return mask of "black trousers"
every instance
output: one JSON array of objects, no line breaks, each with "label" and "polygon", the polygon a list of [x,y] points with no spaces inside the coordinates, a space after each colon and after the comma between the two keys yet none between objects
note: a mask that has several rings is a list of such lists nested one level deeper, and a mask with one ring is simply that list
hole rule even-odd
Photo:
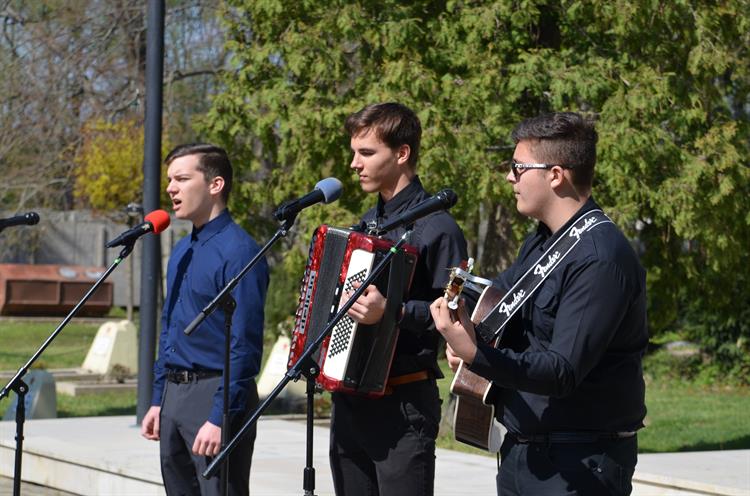
[{"label": "black trousers", "polygon": [[623,439],[586,443],[536,444],[520,444],[511,436],[506,436],[501,449],[501,463],[497,478],[498,495],[505,496],[515,495],[554,496],[574,495],[581,496],[629,495],[632,490],[632,479],[637,459],[637,436]]},{"label": "black trousers", "polygon": [[[221,482],[220,473],[208,480],[200,475],[211,461],[210,457],[199,456],[192,454],[192,447],[198,431],[205,423],[211,411],[214,395],[222,381],[222,377],[211,377],[184,384],[180,384],[167,381],[163,397],[160,415],[160,447],[161,469],[167,495],[181,496],[190,495],[198,496],[221,495]],[[229,457],[229,491],[231,495],[244,496],[249,495],[249,475],[256,433],[254,426],[232,452]],[[246,410],[251,413],[258,404],[257,388],[252,380]],[[239,416],[231,421],[232,433],[236,433],[247,415]]]},{"label": "black trousers", "polygon": [[434,493],[435,445],[441,415],[439,394],[434,378],[395,387],[393,393],[378,399],[370,399],[341,394],[334,394],[331,426],[330,459],[336,496],[430,496]]}]

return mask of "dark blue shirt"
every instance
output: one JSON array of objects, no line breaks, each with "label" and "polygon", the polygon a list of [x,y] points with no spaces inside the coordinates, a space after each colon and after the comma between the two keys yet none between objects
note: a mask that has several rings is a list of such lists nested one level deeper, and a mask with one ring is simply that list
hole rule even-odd
[{"label": "dark blue shirt", "polygon": [[[578,244],[527,301],[509,323],[498,350],[482,343],[470,368],[501,387],[498,397],[498,418],[511,432],[526,434],[573,431],[624,431],[640,428],[645,414],[645,388],[640,361],[648,343],[645,272],[626,238],[613,223],[603,223],[582,236]],[[552,243],[583,213],[598,207],[590,198],[577,214],[554,235],[544,223],[526,239],[515,262],[495,280],[495,285],[506,291],[535,263]]]},{"label": "dark blue shirt", "polygon": [[[247,264],[260,251],[257,243],[234,221],[225,209],[221,214],[177,243],[170,257],[167,272],[167,293],[162,314],[159,344],[159,357],[154,367],[153,405],[160,405],[163,393],[167,369],[203,370],[222,371],[224,362],[224,313],[220,307],[204,320],[189,337],[183,331],[203,309]],[[264,310],[264,303],[269,279],[267,263],[264,258],[243,277],[231,293],[237,304],[232,323],[230,362],[230,413],[244,412],[249,384],[259,372],[262,353]],[[223,386],[215,393],[213,406],[208,420],[215,425],[222,426]]]}]

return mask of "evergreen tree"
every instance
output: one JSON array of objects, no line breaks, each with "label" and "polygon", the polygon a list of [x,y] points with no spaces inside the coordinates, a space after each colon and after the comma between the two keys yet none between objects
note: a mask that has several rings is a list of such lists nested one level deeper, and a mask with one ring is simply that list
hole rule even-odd
[{"label": "evergreen tree", "polygon": [[[597,118],[600,141],[594,197],[637,244],[648,272],[651,332],[681,328],[686,312],[706,343],[712,328],[728,329],[725,341],[750,334],[741,314],[750,304],[747,288],[750,274],[743,252],[750,244],[749,128],[750,6],[748,0],[709,1],[603,0],[557,1],[526,0],[472,1],[336,1],[230,0],[224,12],[234,67],[224,75],[226,90],[217,95],[203,125],[204,130],[231,149],[244,180],[234,203],[255,225],[270,228],[268,207],[310,189],[322,176],[337,175],[346,185],[338,206],[309,210],[298,223],[297,253],[302,253],[313,227],[323,221],[345,226],[373,203],[361,193],[348,168],[351,153],[342,126],[345,116],[372,102],[396,100],[416,109],[424,127],[423,148],[418,172],[429,190],[451,187],[458,192],[459,204],[452,210],[465,231],[482,273],[491,274],[506,266],[531,223],[516,214],[505,168],[495,169],[512,155],[509,132],[519,120],[546,111],[579,111]],[[283,291],[289,308],[304,256],[286,257]]]}]

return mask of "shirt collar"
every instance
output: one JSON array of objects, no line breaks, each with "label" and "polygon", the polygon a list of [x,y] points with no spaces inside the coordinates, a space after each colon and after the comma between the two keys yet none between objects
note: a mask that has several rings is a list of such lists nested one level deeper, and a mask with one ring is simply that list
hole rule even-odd
[{"label": "shirt collar", "polygon": [[382,197],[379,193],[377,207],[378,217],[388,217],[398,211],[404,206],[410,202],[414,195],[416,193],[422,189],[422,185],[418,176],[415,176],[410,183],[395,195],[387,202],[383,201]]},{"label": "shirt collar", "polygon": [[591,195],[584,204],[560,229],[553,235],[552,235],[551,231],[547,225],[541,222],[540,222],[536,233],[544,238],[543,247],[545,250],[564,232],[583,215],[588,212],[595,209],[600,209],[599,205],[594,200]]},{"label": "shirt collar", "polygon": [[204,243],[216,234],[223,230],[226,226],[232,222],[232,218],[227,208],[225,208],[219,215],[198,229],[194,225],[191,235],[191,242],[195,242],[199,241]]}]

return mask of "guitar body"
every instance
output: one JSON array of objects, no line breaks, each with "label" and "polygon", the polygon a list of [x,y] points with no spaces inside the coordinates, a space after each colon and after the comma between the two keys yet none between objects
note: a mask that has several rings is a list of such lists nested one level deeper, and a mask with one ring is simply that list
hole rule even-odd
[{"label": "guitar body", "polygon": [[[457,396],[456,407],[454,415],[454,432],[456,440],[490,452],[499,452],[500,447],[504,433],[504,427],[495,420],[495,409],[492,402],[493,396],[493,384],[488,380],[468,370],[462,361],[451,384],[451,391]],[[490,285],[482,293],[472,314],[471,319],[474,324],[478,324],[491,309],[500,301],[505,293]]]}]

